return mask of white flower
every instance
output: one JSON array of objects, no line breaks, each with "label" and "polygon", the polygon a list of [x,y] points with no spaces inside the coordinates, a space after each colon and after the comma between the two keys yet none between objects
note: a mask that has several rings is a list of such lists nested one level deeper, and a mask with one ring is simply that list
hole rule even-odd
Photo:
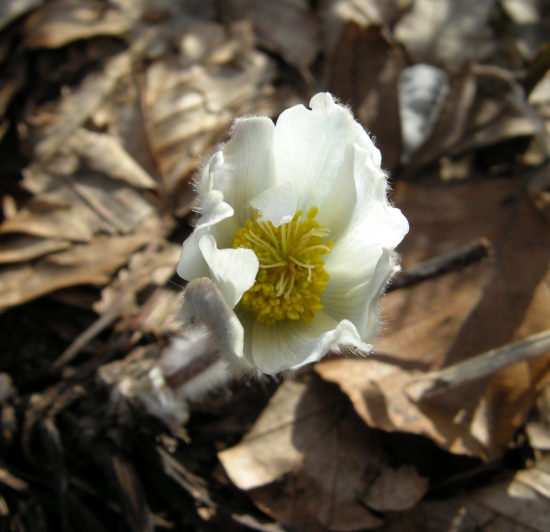
[{"label": "white flower", "polygon": [[325,354],[352,348],[367,352],[373,348],[368,342],[378,331],[378,301],[387,282],[397,269],[394,249],[408,231],[408,223],[402,213],[387,202],[387,179],[381,168],[381,155],[365,131],[354,119],[349,110],[335,103],[329,93],[321,93],[312,98],[309,110],[300,104],[281,113],[276,125],[267,117],[247,117],[237,120],[230,140],[210,160],[203,170],[198,185],[201,218],[185,244],[176,272],[190,282],[185,293],[181,316],[184,323],[208,328],[219,339],[220,351],[232,367],[273,374],[320,360]]}]

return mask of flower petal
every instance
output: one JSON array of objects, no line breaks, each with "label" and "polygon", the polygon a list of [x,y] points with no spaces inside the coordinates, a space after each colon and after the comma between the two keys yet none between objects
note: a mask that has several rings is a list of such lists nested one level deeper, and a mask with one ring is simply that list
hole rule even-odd
[{"label": "flower petal", "polygon": [[318,312],[314,321],[309,323],[299,320],[284,320],[269,326],[259,322],[255,322],[252,334],[252,355],[255,365],[263,372],[267,374],[274,374],[287,369],[295,370],[306,364],[319,360],[329,352],[337,352],[342,348],[351,348],[355,347],[368,351],[373,348],[368,344],[363,343],[353,324],[346,320],[339,323],[323,312]]},{"label": "flower petal", "polygon": [[388,281],[398,268],[395,259],[395,253],[388,249],[384,249],[381,256],[376,265],[374,272],[364,272],[334,281],[330,280],[321,299],[326,313],[336,320],[346,319],[353,323],[363,340],[368,341],[378,333],[379,318],[378,303],[384,289]]},{"label": "flower petal", "polygon": [[208,277],[192,280],[186,287],[180,313],[178,317],[184,327],[192,324],[196,326],[203,326],[219,339],[220,355],[225,358],[230,367],[248,370],[254,369],[254,365],[246,359],[243,352],[244,340],[244,331],[243,326],[233,311],[227,304],[220,291]]},{"label": "flower petal", "polygon": [[199,240],[199,248],[202,253],[210,271],[210,276],[222,294],[227,304],[230,308],[234,307],[242,297],[245,291],[252,287],[259,269],[259,261],[256,255],[252,250],[243,248],[218,250],[215,238],[211,234],[206,234]]},{"label": "flower petal", "polygon": [[207,264],[199,247],[199,243],[202,237],[207,234],[208,229],[204,227],[200,229],[195,229],[189,237],[184,242],[182,252],[176,270],[177,274],[183,279],[189,281],[201,277],[205,277],[209,275],[209,269]]},{"label": "flower petal", "polygon": [[319,211],[316,219],[321,226],[330,230],[329,239],[333,241],[346,229],[350,222],[351,217],[355,209],[357,201],[357,193],[354,175],[355,157],[355,153],[354,144],[346,146],[344,159],[330,190],[322,203],[318,205]]},{"label": "flower petal", "polygon": [[273,152],[273,137],[275,127],[271,119],[264,117],[249,117],[236,120],[231,138],[222,149],[223,162],[217,162],[212,174],[213,179],[212,184],[213,188],[222,192],[225,201],[231,205],[235,210],[236,223],[241,227],[248,216],[247,209],[250,200],[266,189],[275,185],[275,176]]},{"label": "flower petal", "polygon": [[336,240],[330,254],[326,255],[325,262],[325,268],[330,277],[330,282],[358,275],[372,275],[384,248],[393,250],[409,230],[408,222],[399,209],[392,207],[387,200],[387,181],[384,172],[376,165],[369,152],[354,144],[354,175],[357,194],[357,201],[348,226],[345,230]]},{"label": "flower petal", "polygon": [[297,199],[289,182],[285,184],[273,187],[263,191],[250,202],[250,206],[260,212],[259,222],[271,222],[275,227],[279,227],[281,224],[290,222],[296,212]]},{"label": "flower petal", "polygon": [[306,212],[313,206],[319,207],[328,197],[343,162],[347,144],[356,143],[369,152],[376,163],[380,165],[380,153],[362,127],[354,119],[349,110],[335,103],[330,94],[321,92],[312,98],[310,104],[312,111],[301,105],[293,107],[283,112],[278,119],[273,143],[278,184],[289,181],[292,185],[298,200],[298,209]]}]

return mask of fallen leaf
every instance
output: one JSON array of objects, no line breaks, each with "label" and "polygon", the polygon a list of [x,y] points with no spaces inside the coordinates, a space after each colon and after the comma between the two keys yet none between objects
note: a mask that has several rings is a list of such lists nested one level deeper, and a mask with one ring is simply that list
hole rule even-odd
[{"label": "fallen leaf", "polygon": [[388,32],[380,26],[363,27],[353,22],[348,22],[342,29],[339,40],[332,54],[328,84],[329,91],[340,99],[344,104],[350,105],[358,120],[374,136],[377,146],[383,155],[383,167],[391,172],[396,169],[401,153],[401,131],[398,96],[398,78],[405,65],[405,59],[401,51],[392,40]]},{"label": "fallen leaf", "polygon": [[129,256],[147,243],[150,237],[146,231],[139,234],[119,237],[103,235],[95,237],[91,242],[84,244],[74,244],[70,249],[53,254],[43,258],[34,263],[25,262],[3,268],[0,273],[0,311],[12,306],[21,304],[61,288],[84,284],[91,284],[97,286],[106,285],[117,270],[127,262]]},{"label": "fallen leaf", "polygon": [[67,249],[71,247],[71,243],[65,240],[49,239],[45,239],[28,235],[19,235],[0,243],[0,264],[5,263],[9,263],[20,262],[37,258],[55,252]]},{"label": "fallen leaf", "polygon": [[[453,249],[476,237],[485,236],[493,244],[493,256],[480,263],[389,294],[382,300],[388,325],[385,332],[375,345],[382,359],[330,360],[317,365],[317,372],[324,378],[339,385],[350,397],[357,411],[369,425],[389,431],[400,430],[428,436],[445,449],[491,460],[501,456],[516,431],[524,422],[535,400],[537,383],[545,378],[550,363],[547,355],[503,369],[491,377],[477,380],[416,405],[404,391],[422,372],[447,366],[546,329],[550,328],[550,296],[548,290],[550,247],[548,228],[524,193],[517,189],[517,182],[495,180],[449,186],[401,185],[393,198],[411,222],[411,233],[401,247],[404,267]],[[516,266],[526,254],[531,258],[519,271]]]},{"label": "fallen leaf", "polygon": [[2,30],[13,21],[27,12],[43,4],[44,0],[5,0],[0,5],[0,30]]},{"label": "fallen leaf", "polygon": [[278,53],[290,63],[301,68],[309,67],[316,56],[319,48],[318,35],[318,24],[306,0],[294,0],[290,2],[282,2],[278,0],[266,0],[259,2],[252,0],[226,0],[222,5],[222,13],[235,19],[249,18],[253,21],[260,43],[267,48]]},{"label": "fallen leaf", "polygon": [[397,24],[394,31],[397,40],[403,44],[416,62],[424,62],[438,65],[451,72],[458,72],[466,59],[474,59],[484,37],[483,31],[489,19],[495,0],[468,0],[458,3],[448,0],[416,0],[408,13],[403,16]]},{"label": "fallen leaf", "polygon": [[[187,177],[196,168],[198,157],[206,153],[216,140],[221,140],[226,136],[228,128],[235,116],[249,113],[268,114],[272,111],[266,101],[271,93],[270,83],[273,73],[273,65],[266,55],[252,49],[251,29],[248,25],[240,23],[232,26],[227,30],[219,26],[223,39],[210,53],[215,56],[217,50],[224,49],[222,60],[210,65],[193,64],[186,67],[187,56],[183,55],[153,62],[146,73],[145,103],[150,124],[150,137],[151,149],[164,178],[164,185],[167,191],[175,190],[183,177]],[[203,43],[198,40],[197,45],[202,47]],[[232,42],[234,46],[227,48]]]},{"label": "fallen leaf", "polygon": [[132,29],[132,21],[124,16],[120,11],[108,6],[100,0],[52,0],[33,12],[26,20],[24,30],[26,43],[29,48],[36,48],[43,47],[56,48],[64,45],[72,41],[103,35],[122,36]]},{"label": "fallen leaf", "polygon": [[[351,531],[378,527],[384,522],[367,509],[371,502],[376,511],[403,510],[415,505],[427,489],[427,480],[419,476],[413,467],[405,466],[395,469],[390,466],[381,448],[377,433],[366,427],[355,415],[344,398],[331,386],[314,378],[309,384],[287,381],[278,390],[254,426],[239,445],[219,453],[219,458],[232,481],[240,488],[246,490],[259,507],[285,525],[296,527],[304,531],[341,530]],[[391,479],[398,478],[401,482],[394,484]]]}]

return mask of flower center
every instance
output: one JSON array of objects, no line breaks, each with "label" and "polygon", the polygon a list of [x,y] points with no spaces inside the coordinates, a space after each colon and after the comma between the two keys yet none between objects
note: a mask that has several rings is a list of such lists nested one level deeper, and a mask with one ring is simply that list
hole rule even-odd
[{"label": "flower center", "polygon": [[323,308],[320,298],[329,280],[321,255],[329,253],[332,247],[332,242],[323,242],[329,232],[314,219],[318,212],[317,206],[309,210],[306,220],[301,221],[302,211],[297,211],[292,220],[275,228],[272,223],[247,219],[245,225],[236,231],[233,241],[233,248],[243,247],[253,250],[259,259],[260,265],[255,284],[244,294],[240,302],[242,308],[251,312],[258,321],[271,325],[282,319],[303,320],[309,323],[315,318],[315,312]]}]

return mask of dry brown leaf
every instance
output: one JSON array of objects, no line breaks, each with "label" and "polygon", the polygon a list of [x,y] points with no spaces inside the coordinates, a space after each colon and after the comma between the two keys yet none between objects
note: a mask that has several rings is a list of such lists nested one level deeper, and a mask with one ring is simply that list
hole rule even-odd
[{"label": "dry brown leaf", "polygon": [[[58,152],[68,141],[73,134],[90,116],[101,105],[104,100],[116,87],[120,79],[130,73],[132,68],[133,51],[126,51],[111,58],[106,64],[104,70],[89,75],[76,90],[61,100],[53,114],[50,108],[43,113],[48,115],[49,121],[44,120],[47,125],[41,131],[42,140],[35,145],[34,154],[38,160],[48,159]],[[32,122],[36,121],[36,117],[32,117]]]},{"label": "dry brown leaf", "polygon": [[550,528],[550,493],[548,489],[550,482],[547,460],[541,460],[534,468],[518,471],[512,480],[498,482],[476,490],[468,494],[462,494],[446,499],[424,501],[419,505],[425,521],[423,532],[547,532]]},{"label": "dry brown leaf", "polygon": [[132,232],[141,224],[158,217],[156,209],[134,188],[83,167],[70,176],[58,175],[51,175],[45,172],[36,172],[32,167],[27,170],[23,185],[37,193],[26,206],[0,225],[0,233],[23,233],[48,238],[65,239],[75,241],[88,241],[99,232],[105,232],[111,234],[126,234]]},{"label": "dry brown leaf", "polygon": [[490,378],[477,380],[417,405],[407,395],[405,389],[423,371],[449,365],[538,332],[550,328],[550,296],[546,287],[549,279],[550,237],[547,226],[515,182],[494,180],[453,186],[437,185],[429,187],[404,185],[397,188],[394,199],[411,222],[411,233],[401,247],[405,267],[457,247],[476,237],[486,236],[494,246],[494,256],[482,263],[390,294],[383,301],[388,324],[385,334],[376,342],[377,352],[391,357],[395,364],[373,360],[331,360],[317,366],[317,371],[326,379],[339,384],[352,400],[358,412],[369,425],[391,431],[402,430],[428,436],[445,449],[490,459],[500,456],[519,427],[523,424],[535,398],[537,384],[546,374],[549,363],[548,356],[520,363],[500,371]]},{"label": "dry brown leaf", "polygon": [[406,465],[394,470],[386,460],[375,432],[367,428],[355,415],[342,395],[333,387],[314,379],[309,384],[287,381],[280,387],[252,429],[239,445],[222,452],[219,457],[231,480],[239,487],[246,490],[259,507],[285,525],[293,526],[305,531],[338,530],[358,530],[379,527],[383,521],[367,510],[369,504],[378,511],[405,510],[415,505],[427,489],[427,480],[419,476],[413,468]]},{"label": "dry brown leaf", "polygon": [[17,18],[29,11],[43,4],[44,0],[5,0],[0,3],[0,30],[4,29],[8,25]]},{"label": "dry brown leaf", "polygon": [[363,27],[371,25],[393,27],[402,15],[412,4],[413,0],[323,0],[320,4],[319,13],[322,23],[322,37],[321,44],[325,52],[331,54],[337,41],[341,35],[342,27],[349,22],[353,22]]},{"label": "dry brown leaf", "polygon": [[56,48],[75,40],[91,38],[100,35],[122,36],[132,30],[132,21],[102,0],[53,0],[38,9],[27,18],[24,28],[26,43],[29,48],[37,48],[41,47]]},{"label": "dry brown leaf", "polygon": [[466,59],[478,57],[485,36],[484,31],[488,23],[495,0],[464,0],[458,3],[451,0],[416,0],[413,5],[411,11],[402,17],[395,28],[395,34],[398,41],[402,42],[416,62],[425,62],[441,66],[452,72],[458,71]]},{"label": "dry brown leaf", "polygon": [[53,254],[43,258],[34,263],[23,263],[13,266],[6,267],[0,271],[0,311],[12,306],[26,302],[61,288],[84,284],[91,284],[97,286],[106,285],[117,270],[127,262],[129,256],[147,243],[150,238],[150,233],[145,230],[135,235],[117,237],[103,235],[95,237],[92,241],[86,244],[74,244],[70,249]]},{"label": "dry brown leaf", "polygon": [[114,281],[102,291],[101,300],[93,306],[95,311],[102,314],[115,305],[119,308],[119,313],[135,313],[139,308],[136,299],[137,293],[148,285],[163,286],[174,273],[177,262],[181,252],[181,246],[164,241],[161,241],[158,246],[151,246],[144,250],[133,255],[129,260],[128,267],[121,270]]},{"label": "dry brown leaf", "polygon": [[[217,27],[223,38],[211,32],[202,38],[207,39],[206,47],[211,46],[212,39],[220,43],[212,48],[210,56],[215,56],[221,49],[224,53],[211,65],[193,64],[189,67],[186,55],[154,62],[147,70],[145,101],[149,123],[151,148],[165,181],[167,191],[173,190],[183,177],[187,177],[196,167],[198,158],[211,148],[213,143],[224,138],[228,128],[235,116],[249,113],[266,114],[273,111],[271,107],[264,104],[271,93],[270,81],[273,74],[273,65],[267,56],[252,49],[251,30],[248,25],[239,23],[226,30],[222,26]],[[197,46],[203,47],[204,43],[198,41]]]},{"label": "dry brown leaf", "polygon": [[67,249],[71,246],[71,243],[65,240],[51,239],[45,239],[28,235],[19,235],[0,243],[0,264],[7,263],[21,262],[33,259],[52,253]]},{"label": "dry brown leaf", "polygon": [[77,154],[81,156],[91,169],[101,172],[115,179],[119,179],[137,188],[156,188],[156,183],[135,160],[128,153],[114,136],[107,134],[100,134],[81,128],[70,137],[69,145]]},{"label": "dry brown leaf", "polygon": [[250,18],[254,23],[259,40],[262,45],[278,53],[290,63],[302,68],[308,67],[316,57],[319,47],[318,34],[319,30],[317,22],[306,0],[294,0],[290,2],[275,0],[266,0],[259,2],[252,0],[227,0],[221,4],[223,13],[237,20],[244,18]]},{"label": "dry brown leaf", "polygon": [[404,170],[403,175],[408,177],[418,175],[418,168],[431,163],[437,160],[455,145],[464,137],[468,123],[468,119],[476,94],[476,79],[469,65],[466,65],[461,71],[451,78],[451,89],[439,118],[435,124],[430,135],[423,145],[413,155],[408,165]]},{"label": "dry brown leaf", "polygon": [[328,83],[329,91],[339,98],[344,104],[350,105],[361,124],[374,136],[376,144],[383,156],[383,167],[391,172],[396,169],[401,153],[401,132],[398,97],[397,83],[400,72],[405,66],[405,60],[401,51],[392,41],[388,33],[380,26],[363,27],[353,22],[348,22],[343,28],[338,42],[333,52]]}]

